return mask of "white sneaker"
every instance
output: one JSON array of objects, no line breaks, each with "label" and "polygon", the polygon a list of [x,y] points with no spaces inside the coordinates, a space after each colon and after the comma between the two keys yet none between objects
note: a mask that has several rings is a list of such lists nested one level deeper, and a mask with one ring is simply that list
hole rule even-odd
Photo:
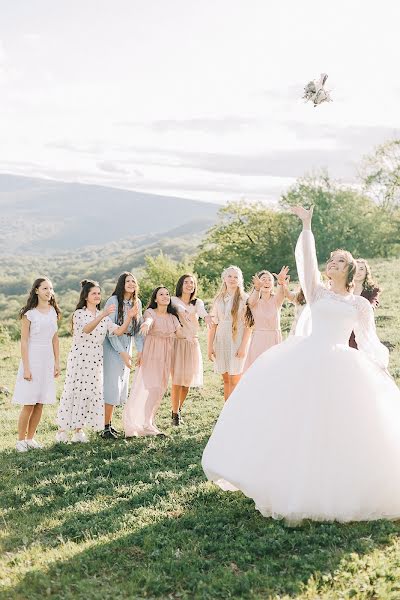
[{"label": "white sneaker", "polygon": [[17,452],[25,452],[29,451],[29,447],[26,441],[24,440],[20,440],[16,442],[16,446],[15,447]]},{"label": "white sneaker", "polygon": [[56,433],[55,440],[56,442],[63,443],[68,443],[69,439],[68,438],[68,434],[64,431],[59,431]]},{"label": "white sneaker", "polygon": [[79,431],[74,433],[74,434],[71,441],[75,443],[78,442],[82,443],[86,443],[90,441],[89,440],[83,430],[81,430]]},{"label": "white sneaker", "polygon": [[37,442],[34,438],[30,439],[27,439],[26,442],[28,448],[33,449],[42,449],[43,447],[42,445]]}]

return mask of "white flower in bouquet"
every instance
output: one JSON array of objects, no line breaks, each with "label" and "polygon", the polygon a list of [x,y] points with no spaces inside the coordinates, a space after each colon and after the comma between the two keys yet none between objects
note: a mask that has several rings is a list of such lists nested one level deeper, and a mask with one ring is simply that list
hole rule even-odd
[{"label": "white flower in bouquet", "polygon": [[312,101],[315,107],[324,102],[328,102],[332,101],[330,96],[329,91],[324,88],[324,85],[327,79],[328,75],[323,72],[318,80],[311,81],[305,86],[303,98],[307,101]]}]

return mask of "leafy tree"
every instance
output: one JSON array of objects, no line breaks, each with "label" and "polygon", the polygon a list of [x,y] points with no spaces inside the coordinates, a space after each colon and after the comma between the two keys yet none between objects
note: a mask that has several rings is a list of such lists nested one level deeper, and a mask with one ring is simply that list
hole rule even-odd
[{"label": "leafy tree", "polygon": [[267,207],[261,203],[237,202],[231,202],[219,210],[219,222],[210,229],[204,241],[200,246],[200,250],[195,260],[195,270],[202,278],[206,277],[211,280],[217,280],[224,269],[232,264],[236,264],[242,269],[246,281],[250,280],[252,275],[264,267],[274,271],[284,264],[293,264],[293,250],[287,229],[287,215]]},{"label": "leafy tree", "polygon": [[380,222],[385,225],[382,233],[382,237],[385,241],[385,248],[386,252],[382,255],[396,254],[397,256],[400,243],[400,139],[393,139],[379,146],[376,150],[374,154],[365,158],[360,171],[361,176],[365,191],[374,199],[378,206],[380,214]]},{"label": "leafy tree", "polygon": [[[350,251],[356,256],[371,257],[385,254],[385,248],[386,240],[384,235],[388,221],[371,198],[353,189],[332,180],[325,171],[319,174],[300,178],[296,183],[281,199],[280,206],[285,209],[296,204],[309,207],[314,204],[313,229],[316,240],[318,256],[321,260],[325,260],[333,249],[340,247]],[[296,239],[299,231],[299,225],[296,221],[292,221],[288,224],[291,240]]]},{"label": "leafy tree", "polygon": [[161,252],[156,256],[147,256],[145,260],[145,267],[142,275],[139,280],[140,288],[140,295],[144,306],[146,306],[150,298],[152,292],[155,287],[162,285],[169,289],[172,296],[175,292],[175,288],[177,281],[182,274],[193,271],[193,266],[185,261],[181,262],[176,262]]}]

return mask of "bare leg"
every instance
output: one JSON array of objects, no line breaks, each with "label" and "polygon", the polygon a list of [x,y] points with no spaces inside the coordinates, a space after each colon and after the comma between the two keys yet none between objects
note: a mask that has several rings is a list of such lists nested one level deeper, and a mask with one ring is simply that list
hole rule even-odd
[{"label": "bare leg", "polygon": [[18,422],[18,441],[25,440],[30,418],[35,407],[35,405],[24,405],[21,409]]},{"label": "bare leg", "polygon": [[178,413],[179,408],[180,404],[181,386],[174,384],[172,385],[171,396],[172,411],[174,414]]},{"label": "bare leg", "polygon": [[40,421],[42,415],[43,407],[43,403],[34,405],[28,425],[27,435],[27,439],[33,439],[35,435],[37,427]]},{"label": "bare leg", "polygon": [[114,405],[109,404],[105,403],[104,408],[105,406],[105,425],[111,424],[114,406]]},{"label": "bare leg", "polygon": [[224,401],[225,401],[229,398],[230,392],[230,378],[228,373],[227,372],[222,374],[224,387]]},{"label": "bare leg", "polygon": [[230,378],[230,392],[229,396],[232,393],[236,386],[239,382],[241,378],[241,374],[237,375],[231,375]]},{"label": "bare leg", "polygon": [[185,386],[181,386],[180,390],[179,409],[181,409],[188,394],[190,388]]}]

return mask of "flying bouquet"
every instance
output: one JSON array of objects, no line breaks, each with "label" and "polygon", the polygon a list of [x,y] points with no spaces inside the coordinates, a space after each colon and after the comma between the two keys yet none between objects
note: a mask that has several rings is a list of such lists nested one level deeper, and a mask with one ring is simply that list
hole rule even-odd
[{"label": "flying bouquet", "polygon": [[329,75],[322,73],[319,80],[315,80],[311,81],[305,86],[303,98],[307,101],[312,101],[315,107],[324,102],[331,102],[332,100],[328,91],[323,87]]}]

